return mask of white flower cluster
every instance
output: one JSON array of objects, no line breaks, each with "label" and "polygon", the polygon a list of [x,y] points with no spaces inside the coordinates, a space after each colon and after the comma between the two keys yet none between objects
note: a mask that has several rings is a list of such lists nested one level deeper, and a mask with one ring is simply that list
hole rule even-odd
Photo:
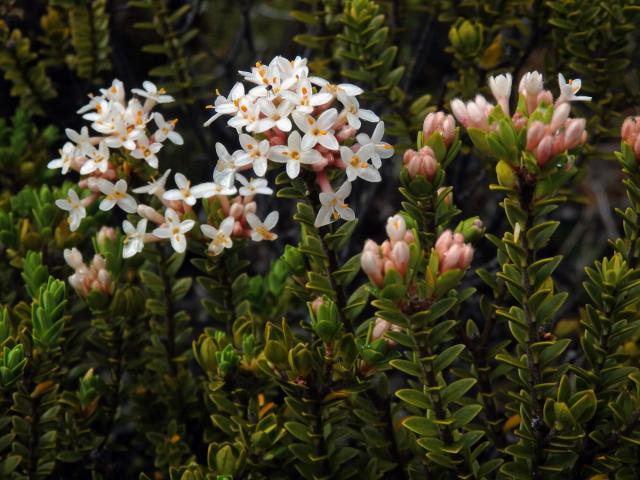
[{"label": "white flower cluster", "polygon": [[[393,147],[382,141],[384,125],[373,111],[360,108],[357,97],[364,91],[356,85],[345,83],[335,85],[322,78],[309,76],[308,60],[298,57],[291,61],[278,55],[267,66],[258,62],[251,70],[239,72],[245,83],[239,82],[234,85],[228,96],[219,95],[210,107],[216,112],[204,125],[208,125],[222,116],[228,116],[227,125],[236,129],[241,149],[230,154],[220,143],[215,146],[219,159],[214,172],[214,182],[218,187],[235,191],[234,181],[246,182],[237,172],[251,169],[266,188],[266,181],[262,179],[266,173],[269,161],[284,164],[288,177],[297,178],[303,165],[315,172],[317,182],[322,192],[319,199],[321,204],[315,224],[318,228],[340,218],[351,220],[355,218],[355,212],[345,203],[351,189],[350,183],[359,178],[371,182],[379,182],[381,178],[379,171],[383,159],[393,156]],[[346,181],[335,193],[327,178],[327,170],[332,168],[346,170]],[[358,133],[363,121],[377,122],[373,134]]]},{"label": "white flower cluster", "polygon": [[[174,174],[175,188],[164,190],[170,170],[130,192],[158,198],[164,212],[140,202],[127,191],[133,175],[147,180],[149,167],[155,171],[159,164],[157,155],[166,139],[181,146],[183,138],[174,130],[177,120],[166,121],[160,113],[151,113],[155,104],[172,102],[173,98],[150,82],[143,82],[144,89],[132,89],[134,96],[127,101],[122,83],[116,80],[77,112],[91,124],[93,135],[85,125],[79,132],[67,129],[68,142],[60,150],[60,158],[50,161],[49,168],[61,168],[63,175],[72,169],[81,175],[79,186],[93,192],[82,200],[75,191],[70,189],[67,198],[55,201],[60,208],[69,212],[69,228],[76,231],[86,214],[86,207],[98,200],[100,210],[111,210],[115,205],[130,215],[136,213],[142,218],[135,222],[124,220],[123,229],[126,236],[123,257],[130,257],[143,250],[145,243],[168,239],[176,252],[185,252],[188,235],[197,222],[183,215],[190,213],[199,199],[217,197],[225,217],[218,226],[200,225],[201,233],[210,240],[208,251],[215,256],[233,245],[232,238],[250,237],[253,241],[274,240],[278,237],[272,231],[278,221],[278,212],[270,212],[262,221],[257,215],[256,196],[274,194],[265,177],[270,163],[284,164],[289,178],[297,178],[303,165],[314,172],[321,191],[316,227],[325,225],[339,218],[351,220],[356,216],[345,202],[357,177],[372,182],[380,181],[381,159],[393,156],[393,147],[382,141],[384,125],[373,112],[360,108],[357,97],[363,90],[352,84],[333,85],[321,78],[309,77],[306,59],[297,58],[292,61],[277,56],[267,67],[259,63],[248,72],[240,72],[246,82],[255,86],[247,90],[243,83],[237,83],[226,98],[220,94],[212,107],[216,112],[206,125],[222,115],[229,116],[228,125],[237,130],[240,149],[230,153],[220,142],[215,145],[218,160],[213,171],[212,181],[194,185],[181,173]],[[346,181],[335,193],[326,175],[329,169],[345,169]],[[365,133],[358,133],[363,121],[378,122],[370,137]],[[158,226],[147,234],[149,220]]]}]

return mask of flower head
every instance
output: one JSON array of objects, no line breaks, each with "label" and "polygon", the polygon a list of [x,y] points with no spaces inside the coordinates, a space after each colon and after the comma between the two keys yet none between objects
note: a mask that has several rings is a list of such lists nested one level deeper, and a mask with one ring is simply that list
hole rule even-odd
[{"label": "flower head", "polygon": [[251,239],[257,242],[263,240],[267,240],[272,241],[277,239],[277,234],[272,233],[271,231],[277,223],[279,218],[279,214],[277,211],[273,211],[266,216],[264,222],[259,219],[256,215],[250,212],[246,214],[246,219],[251,228]]},{"label": "flower head", "polygon": [[317,150],[308,148],[302,149],[302,139],[299,132],[293,131],[288,135],[288,146],[280,145],[272,147],[268,154],[270,159],[275,162],[282,163],[286,163],[286,169],[287,173],[290,178],[296,178],[300,171],[300,164],[312,164],[321,160],[322,156]]},{"label": "flower head", "polygon": [[172,246],[176,252],[183,253],[186,249],[186,238],[185,234],[191,230],[195,224],[194,220],[188,219],[181,221],[176,211],[171,208],[167,208],[165,211],[165,223],[161,226],[153,230],[152,234],[159,238],[169,238]]},{"label": "flower head", "polygon": [[99,208],[104,211],[111,210],[116,204],[123,210],[128,213],[135,213],[137,204],[133,197],[127,193],[127,182],[123,179],[118,180],[115,184],[105,179],[101,178],[97,180],[97,185],[100,191],[107,196],[100,203]]},{"label": "flower head", "polygon": [[581,79],[566,80],[562,73],[558,73],[558,78],[559,88],[561,93],[556,101],[557,105],[563,102],[580,101],[591,101],[592,97],[586,96],[576,96],[581,87]]},{"label": "flower head", "polygon": [[77,194],[73,189],[69,189],[67,195],[67,199],[59,199],[55,201],[56,206],[61,209],[69,212],[68,223],[71,231],[75,231],[79,226],[82,220],[86,215],[86,210],[79,198]]},{"label": "flower head", "polygon": [[322,192],[319,196],[321,204],[322,205],[318,212],[314,225],[317,227],[327,225],[340,218],[349,221],[355,219],[355,214],[345,201],[351,192],[351,183],[347,181],[335,192]]},{"label": "flower head", "polygon": [[220,224],[219,229],[207,224],[204,224],[200,226],[202,232],[204,236],[208,237],[211,241],[208,247],[208,251],[215,255],[219,255],[226,248],[232,248],[233,243],[230,237],[233,231],[235,220],[233,217],[226,217]]},{"label": "flower head", "polygon": [[144,90],[135,88],[131,92],[160,104],[165,103],[170,103],[175,101],[173,97],[166,94],[166,91],[162,88],[158,89],[155,84],[149,81],[144,81],[143,86]]},{"label": "flower head", "polygon": [[147,224],[147,219],[142,217],[135,228],[128,220],[124,221],[122,225],[123,230],[126,236],[124,240],[123,254],[123,258],[129,258],[144,250],[144,236],[146,232]]}]

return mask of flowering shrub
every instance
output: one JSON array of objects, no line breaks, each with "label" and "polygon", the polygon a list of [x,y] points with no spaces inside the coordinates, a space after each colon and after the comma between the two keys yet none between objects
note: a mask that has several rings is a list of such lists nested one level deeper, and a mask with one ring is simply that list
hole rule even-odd
[{"label": "flowering shrub", "polygon": [[[618,92],[601,90],[599,50],[586,57],[573,53],[582,40],[591,49],[584,26],[614,16],[622,36],[632,31],[634,7],[551,2],[544,7],[554,39],[562,32],[567,45],[544,53],[584,60],[585,96],[580,79],[525,70],[534,49],[514,60],[508,46],[528,29],[513,27],[514,18],[526,18],[536,35],[531,48],[546,38],[537,12],[508,1],[495,10],[482,2],[434,2],[435,7],[399,2],[385,18],[386,4],[363,0],[319,2],[292,15],[310,29],[294,38],[310,52],[309,58],[279,56],[233,73],[233,81],[206,106],[200,87],[213,85],[216,72],[236,64],[232,59],[198,74],[209,58],[191,50],[202,11],[187,6],[172,12],[168,1],[136,0],[121,11],[97,0],[86,3],[54,1],[42,21],[41,52],[17,29],[0,20],[0,64],[21,105],[9,121],[0,121],[0,256],[0,478],[17,479],[357,479],[639,479],[640,404],[640,117],[602,118],[623,104]],[[404,8],[428,13],[427,33],[446,24],[453,72],[439,98],[417,97],[411,91],[427,39],[420,38],[406,78],[403,52],[388,41],[415,23]],[[139,87],[103,79],[125,52],[109,33],[125,9],[149,16],[135,27],[163,38],[144,49],[165,59]],[[96,83],[89,94],[47,128],[36,119],[61,85],[51,72]],[[606,155],[605,142],[614,128],[621,142],[606,173],[621,172],[609,185],[627,195],[615,210],[602,200],[614,196],[593,186],[591,159]],[[255,51],[249,5],[236,41]],[[595,209],[603,219],[602,247],[588,234]],[[612,34],[609,48],[621,55],[629,48]],[[499,65],[515,65],[511,73],[492,73]],[[591,253],[585,262],[577,253],[584,243]],[[11,1],[1,11],[16,12]]]}]

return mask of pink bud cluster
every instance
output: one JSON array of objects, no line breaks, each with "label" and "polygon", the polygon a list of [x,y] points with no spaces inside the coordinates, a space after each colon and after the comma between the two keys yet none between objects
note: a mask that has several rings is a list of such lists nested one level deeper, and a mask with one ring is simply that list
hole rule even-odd
[{"label": "pink bud cluster", "polygon": [[454,117],[441,111],[436,112],[432,112],[427,115],[423,123],[423,139],[426,141],[436,131],[441,134],[446,145],[450,146],[455,136],[456,123]]},{"label": "pink bud cluster", "polygon": [[477,128],[485,131],[489,131],[490,127],[488,118],[495,105],[490,103],[481,95],[476,95],[475,99],[465,103],[459,99],[455,99],[451,101],[451,108],[454,115],[459,122],[467,128]]},{"label": "pink bud cluster", "polygon": [[394,270],[404,276],[408,269],[410,257],[410,250],[409,245],[413,243],[415,239],[410,231],[407,231],[406,223],[403,217],[399,215],[394,215],[388,219],[386,227],[387,234],[389,238],[379,245],[372,240],[366,240],[361,259],[361,265],[363,270],[368,276],[371,281],[379,287],[383,285],[384,277],[389,270]]},{"label": "pink bud cluster", "polygon": [[428,146],[424,146],[417,152],[412,149],[408,149],[403,156],[403,163],[411,177],[422,176],[432,181],[437,171],[438,163],[434,151]]},{"label": "pink bud cluster", "polygon": [[381,318],[376,317],[373,328],[371,336],[371,340],[375,341],[383,338],[389,347],[395,347],[398,343],[389,338],[384,338],[384,335],[388,332],[399,332],[403,329],[399,326],[391,323]]},{"label": "pink bud cluster", "polygon": [[537,161],[538,165],[543,166],[552,158],[566,151],[577,147],[585,143],[587,138],[587,133],[585,129],[586,123],[585,118],[569,118],[570,111],[570,107],[569,103],[563,103],[555,107],[551,121],[547,126],[541,121],[537,120],[531,123],[527,131],[527,140],[526,149],[534,154]]},{"label": "pink bud cluster", "polygon": [[85,264],[81,253],[75,248],[64,250],[64,256],[65,260],[70,267],[74,269],[74,273],[68,278],[69,283],[81,297],[86,298],[91,291],[98,291],[104,294],[109,295],[113,292],[113,287],[110,275],[106,267],[106,261],[101,255],[96,254],[89,265]]},{"label": "pink bud cluster", "polygon": [[637,159],[640,159],[640,115],[635,117],[629,117],[625,119],[622,126],[621,135],[623,141],[629,145],[632,149]]},{"label": "pink bud cluster", "polygon": [[435,245],[435,250],[438,255],[439,261],[439,271],[442,273],[455,269],[459,269],[464,270],[469,267],[473,258],[474,250],[472,246],[464,242],[464,236],[460,233],[454,233],[450,230],[445,230],[438,238]]}]

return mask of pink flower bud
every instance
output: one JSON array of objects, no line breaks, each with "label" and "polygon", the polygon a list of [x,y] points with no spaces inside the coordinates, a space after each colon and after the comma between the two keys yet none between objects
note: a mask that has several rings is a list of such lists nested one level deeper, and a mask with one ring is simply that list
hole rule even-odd
[{"label": "pink flower bud", "polygon": [[389,258],[389,259],[384,260],[384,264],[383,269],[384,274],[385,274],[392,270],[397,270],[394,262]]},{"label": "pink flower bud", "polygon": [[383,338],[384,334],[390,330],[392,325],[391,323],[385,320],[380,318],[376,318],[374,323],[374,327],[372,331],[371,338],[372,341],[375,341],[379,339]]},{"label": "pink flower bud", "polygon": [[570,113],[571,108],[569,102],[564,102],[554,108],[553,115],[550,124],[550,130],[553,131],[558,130],[565,122],[568,118]]},{"label": "pink flower bud", "polygon": [[254,201],[252,201],[244,205],[244,215],[248,214],[246,213],[251,213],[255,214],[257,210],[257,203]]},{"label": "pink flower bud", "polygon": [[463,247],[462,253],[460,259],[459,268],[464,269],[468,268],[473,260],[474,250],[472,246],[466,243]]},{"label": "pink flower bud", "polygon": [[586,121],[583,117],[579,119],[572,119],[568,121],[568,126],[565,131],[564,135],[565,139],[565,149],[572,149],[581,144],[582,135],[585,130]]},{"label": "pink flower bud", "polygon": [[378,255],[370,251],[364,251],[361,256],[361,265],[362,269],[367,275],[371,281],[379,287],[383,286],[383,278],[381,261]]},{"label": "pink flower bud", "polygon": [[379,251],[379,246],[373,240],[369,239],[365,241],[365,246],[364,244],[363,252],[366,251],[370,251],[375,254],[377,255]]},{"label": "pink flower bud", "polygon": [[534,155],[536,159],[539,166],[544,166],[550,158],[551,156],[553,144],[553,137],[546,135],[540,142],[534,151]]},{"label": "pink flower bud", "polygon": [[[443,200],[443,203],[448,206],[451,206],[452,204],[452,192],[449,192]],[[440,195],[445,189],[446,188],[442,187],[438,189],[438,195]]]},{"label": "pink flower bud", "polygon": [[436,242],[435,248],[440,258],[442,258],[453,243],[453,234],[451,230],[445,230],[439,237]]},{"label": "pink flower bud", "polygon": [[239,220],[242,216],[245,210],[244,206],[238,203],[233,203],[230,207],[229,211],[229,215],[233,217],[234,219]]},{"label": "pink flower bud", "polygon": [[469,121],[469,117],[466,106],[462,100],[456,98],[452,100],[450,104],[452,112],[455,117],[459,122],[465,126],[468,126]]},{"label": "pink flower bud", "polygon": [[391,253],[391,259],[395,265],[395,269],[403,276],[405,275],[408,269],[409,262],[410,258],[410,252],[408,244],[403,241],[399,241],[395,243],[395,244]]},{"label": "pink flower bud", "polygon": [[313,301],[311,307],[314,313],[318,313],[317,312],[321,305],[322,305],[325,303],[323,297],[316,297]]},{"label": "pink flower bud", "polygon": [[83,259],[82,255],[78,249],[74,247],[75,248],[69,249],[65,249],[63,252],[64,258],[67,264],[72,268],[76,270],[84,266]]},{"label": "pink flower bud", "polygon": [[406,223],[404,219],[401,215],[397,214],[393,216],[388,218],[386,226],[386,231],[389,238],[392,244],[397,241],[403,239],[406,232]]},{"label": "pink flower bud", "polygon": [[415,241],[415,239],[413,234],[411,231],[407,231],[405,234],[404,239],[405,242],[410,245],[411,244]]},{"label": "pink flower bud", "polygon": [[336,135],[336,137],[339,142],[343,142],[347,140],[348,139],[353,138],[357,132],[357,130],[352,127],[348,125],[344,125]]},{"label": "pink flower bud", "polygon": [[405,151],[403,155],[403,163],[405,163],[405,164],[411,161],[417,154],[417,152],[416,151],[412,149],[409,149]]},{"label": "pink flower bud", "polygon": [[116,237],[116,232],[114,228],[106,226],[103,226],[99,231],[97,237],[97,241],[100,246],[105,246],[105,242],[111,243],[111,242],[115,241]]},{"label": "pink flower bud", "polygon": [[439,268],[441,273],[445,272],[452,269],[458,268],[458,264],[463,253],[463,246],[455,242],[447,251],[444,256],[445,257],[440,257],[440,263]]},{"label": "pink flower bud", "polygon": [[529,127],[527,131],[527,141],[526,150],[533,151],[543,137],[545,133],[545,125],[540,121],[534,121]]},{"label": "pink flower bud", "polygon": [[452,115],[448,115],[441,111],[437,112],[432,112],[427,115],[423,123],[423,137],[425,141],[436,131],[440,132],[446,145],[450,146],[455,135],[455,129],[456,127],[455,120]]},{"label": "pink flower bud", "polygon": [[[429,181],[433,180],[438,167],[438,164],[433,151],[430,147],[426,146],[421,148],[417,154],[411,157],[406,155],[403,159],[404,164],[410,176],[413,177],[420,175],[426,177]],[[405,159],[410,158],[408,161]]]},{"label": "pink flower bud", "polygon": [[386,240],[380,245],[380,252],[383,257],[388,257],[390,254],[391,250],[391,246],[390,241]]},{"label": "pink flower bud", "polygon": [[158,212],[153,208],[147,205],[140,204],[137,207],[137,213],[142,217],[159,225],[164,224],[164,217]]},{"label": "pink flower bud", "polygon": [[462,244],[464,243],[464,237],[462,233],[456,232],[458,233],[454,233],[453,238],[453,243]]}]

